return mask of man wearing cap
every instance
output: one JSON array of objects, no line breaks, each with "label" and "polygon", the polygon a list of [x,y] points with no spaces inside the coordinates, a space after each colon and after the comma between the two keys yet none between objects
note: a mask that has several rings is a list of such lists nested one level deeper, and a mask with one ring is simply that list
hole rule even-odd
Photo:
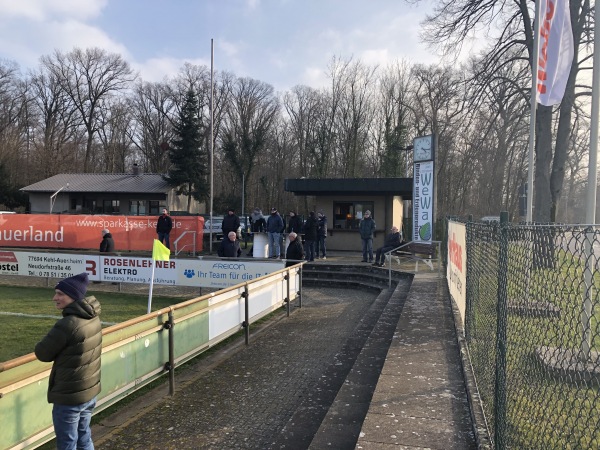
[{"label": "man wearing cap", "polygon": [[266,222],[266,226],[268,234],[269,244],[269,258],[280,258],[280,244],[281,234],[284,229],[284,225],[283,221],[276,208],[274,206],[271,210],[271,213]]},{"label": "man wearing cap", "polygon": [[228,236],[231,231],[235,232],[237,236],[238,229],[240,228],[240,221],[239,217],[235,213],[234,208],[229,208],[227,214],[224,218],[222,222],[222,226],[223,238],[224,239]]},{"label": "man wearing cap", "polygon": [[49,332],[35,347],[35,355],[42,362],[54,362],[50,373],[47,396],[48,402],[53,404],[52,416],[58,449],[76,449],[94,450],[90,426],[91,415],[96,403],[96,398],[101,389],[100,381],[101,367],[102,333],[99,316],[101,308],[97,299],[93,296],[85,297],[89,282],[87,273],[82,273],[62,280],[56,285],[53,300],[57,309],[62,311],[62,318],[58,320]]},{"label": "man wearing cap", "polygon": [[372,219],[370,210],[366,210],[363,218],[359,223],[359,230],[362,242],[362,253],[363,257],[362,262],[366,262],[373,263],[373,239],[376,226],[375,221]]}]

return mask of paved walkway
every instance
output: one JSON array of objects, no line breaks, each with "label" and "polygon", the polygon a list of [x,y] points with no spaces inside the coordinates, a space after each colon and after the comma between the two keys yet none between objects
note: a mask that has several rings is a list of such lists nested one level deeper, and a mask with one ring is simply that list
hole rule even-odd
[{"label": "paved walkway", "polygon": [[[452,315],[443,281],[435,272],[421,272],[414,278],[410,293],[397,289],[381,317],[392,325],[389,338],[371,322],[388,291],[378,295],[355,290],[306,287],[303,305],[288,318],[283,314],[271,324],[253,332],[248,348],[241,342],[213,354],[177,376],[175,396],[169,397],[165,386],[123,408],[92,428],[96,449],[291,449],[352,448],[377,449],[399,448],[476,449],[466,397]],[[354,262],[351,255],[328,256],[327,262]],[[383,357],[377,348],[384,348]]]}]

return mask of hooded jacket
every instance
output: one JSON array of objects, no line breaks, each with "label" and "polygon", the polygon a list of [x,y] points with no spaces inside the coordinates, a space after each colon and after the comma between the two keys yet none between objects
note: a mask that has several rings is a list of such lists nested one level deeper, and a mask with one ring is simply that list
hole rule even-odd
[{"label": "hooded jacket", "polygon": [[42,362],[54,362],[50,373],[47,397],[49,403],[54,403],[66,405],[78,405],[89,401],[98,395],[101,389],[100,379],[101,369],[102,331],[99,316],[101,309],[100,303],[95,297],[91,296],[79,301],[75,301],[65,307],[62,311],[62,317],[42,340],[35,345],[35,355]]},{"label": "hooded jacket", "polygon": [[99,251],[102,252],[115,252],[114,241],[111,234],[110,233],[106,233],[103,237],[102,242],[101,240]]}]

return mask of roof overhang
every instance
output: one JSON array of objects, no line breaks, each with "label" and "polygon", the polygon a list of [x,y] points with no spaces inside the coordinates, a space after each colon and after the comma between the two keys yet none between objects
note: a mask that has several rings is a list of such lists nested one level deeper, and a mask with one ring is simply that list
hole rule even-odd
[{"label": "roof overhang", "polygon": [[284,186],[285,191],[294,193],[296,195],[312,195],[316,196],[331,195],[394,195],[401,196],[407,200],[412,200],[413,178],[357,178],[335,179],[312,179],[302,178],[300,179],[284,179]]}]

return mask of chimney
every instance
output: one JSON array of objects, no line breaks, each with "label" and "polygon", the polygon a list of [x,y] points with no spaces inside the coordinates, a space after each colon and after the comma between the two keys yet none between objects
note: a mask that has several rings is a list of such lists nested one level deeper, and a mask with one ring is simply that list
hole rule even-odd
[{"label": "chimney", "polygon": [[139,167],[137,163],[134,163],[133,166],[133,175],[136,176],[142,175],[142,171],[140,167]]}]

